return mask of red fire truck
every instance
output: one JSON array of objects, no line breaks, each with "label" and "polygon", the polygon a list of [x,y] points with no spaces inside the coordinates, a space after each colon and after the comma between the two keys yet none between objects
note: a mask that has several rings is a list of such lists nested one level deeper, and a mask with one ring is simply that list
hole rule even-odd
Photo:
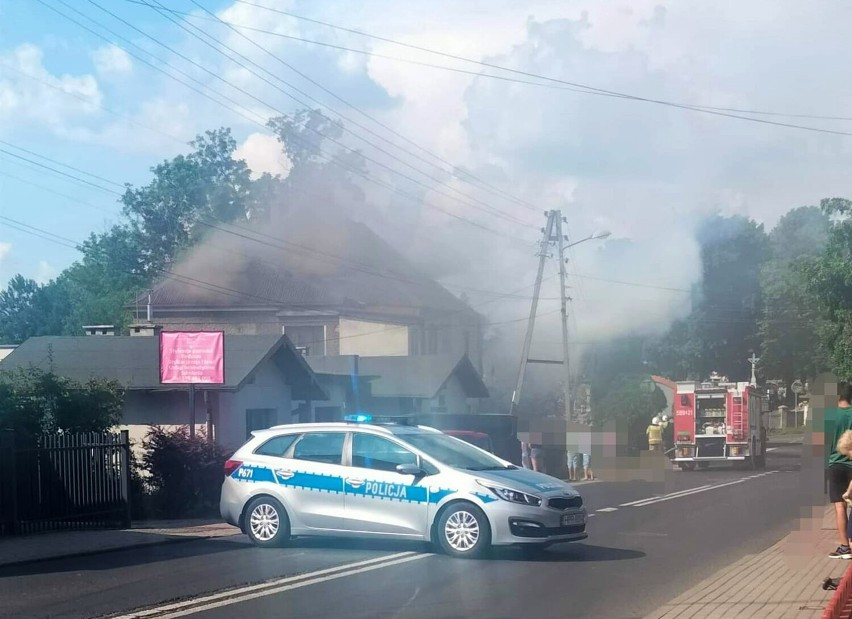
[{"label": "red fire truck", "polygon": [[673,459],[683,470],[693,470],[696,466],[705,467],[712,463],[732,463],[747,464],[754,468],[763,468],[765,464],[766,432],[762,415],[768,411],[768,397],[764,392],[746,382],[729,382],[714,372],[708,380],[700,383],[692,382],[677,382],[674,397],[674,430],[675,450]]}]

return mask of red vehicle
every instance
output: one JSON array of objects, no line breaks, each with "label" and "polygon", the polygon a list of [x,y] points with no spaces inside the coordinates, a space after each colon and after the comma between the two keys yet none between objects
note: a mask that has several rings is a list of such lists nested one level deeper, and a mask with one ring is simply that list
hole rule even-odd
[{"label": "red vehicle", "polygon": [[701,383],[691,382],[678,382],[674,398],[674,431],[675,449],[673,461],[685,470],[693,470],[696,466],[705,467],[712,463],[733,463],[748,464],[753,468],[765,467],[766,434],[762,416],[768,409],[768,398],[765,393],[745,382],[733,383],[714,373],[709,380]]},{"label": "red vehicle", "polygon": [[451,436],[458,438],[488,452],[493,453],[493,445],[491,439],[487,434],[480,432],[460,430],[445,430],[444,433]]}]

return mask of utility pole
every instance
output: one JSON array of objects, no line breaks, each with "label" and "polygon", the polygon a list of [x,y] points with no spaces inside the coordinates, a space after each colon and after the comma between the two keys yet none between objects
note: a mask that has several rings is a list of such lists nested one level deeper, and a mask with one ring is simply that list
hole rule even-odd
[{"label": "utility pole", "polygon": [[564,220],[559,212],[554,212],[556,221],[556,229],[559,263],[562,334],[563,358],[565,413],[565,419],[571,421],[571,380],[569,364],[568,319],[568,311],[567,304],[568,300],[566,285],[566,271],[565,242],[568,236],[563,234],[562,224]]},{"label": "utility pole", "polygon": [[529,356],[538,304],[545,263],[548,253],[550,241],[556,219],[558,215],[556,211],[546,211],[547,221],[546,226],[542,230],[543,234],[539,254],[539,262],[528,323],[524,341],[519,371],[515,389],[513,393],[509,412],[513,415],[519,402]]}]

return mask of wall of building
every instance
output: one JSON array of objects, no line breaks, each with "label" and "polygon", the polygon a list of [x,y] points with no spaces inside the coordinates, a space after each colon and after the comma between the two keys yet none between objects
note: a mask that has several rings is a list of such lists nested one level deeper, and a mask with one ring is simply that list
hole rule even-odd
[{"label": "wall of building", "polygon": [[394,324],[341,318],[339,322],[339,355],[358,355],[366,357],[375,356],[405,356],[409,354],[409,338],[408,327]]},{"label": "wall of building", "polygon": [[273,409],[272,425],[284,424],[293,422],[291,390],[272,360],[268,360],[255,371],[252,384],[246,384],[239,392],[221,392],[219,400],[219,408],[217,418],[217,441],[235,450],[246,441],[246,431],[247,409]]},{"label": "wall of building", "polygon": [[466,395],[459,379],[454,374],[448,380],[444,386],[432,400],[422,400],[422,413],[427,414],[431,413],[454,414],[468,414],[472,412],[472,408],[469,400]]}]

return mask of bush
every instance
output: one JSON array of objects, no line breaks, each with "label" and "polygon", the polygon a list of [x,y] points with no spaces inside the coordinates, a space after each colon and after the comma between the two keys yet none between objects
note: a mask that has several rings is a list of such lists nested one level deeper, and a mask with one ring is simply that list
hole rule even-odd
[{"label": "bush", "polygon": [[143,442],[144,452],[141,469],[147,476],[145,481],[151,496],[151,509],[153,514],[167,518],[209,517],[218,515],[220,492],[223,479],[223,465],[229,454],[222,446],[207,440],[204,432],[191,439],[187,427],[170,430],[154,425]]}]

